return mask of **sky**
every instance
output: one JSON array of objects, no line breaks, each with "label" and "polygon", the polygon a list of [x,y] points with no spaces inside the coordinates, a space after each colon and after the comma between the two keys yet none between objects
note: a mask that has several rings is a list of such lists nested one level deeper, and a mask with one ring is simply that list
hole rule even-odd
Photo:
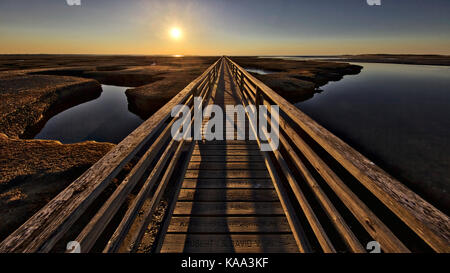
[{"label": "sky", "polygon": [[[81,6],[69,6],[66,0],[0,0],[0,54],[33,54],[37,53],[60,54],[134,54],[138,55],[165,54],[198,55],[326,55],[380,53],[443,54],[450,55],[450,0],[381,0],[381,6],[371,6],[364,0],[191,0],[81,0]],[[170,36],[172,28],[179,28],[182,37],[176,39]]]}]

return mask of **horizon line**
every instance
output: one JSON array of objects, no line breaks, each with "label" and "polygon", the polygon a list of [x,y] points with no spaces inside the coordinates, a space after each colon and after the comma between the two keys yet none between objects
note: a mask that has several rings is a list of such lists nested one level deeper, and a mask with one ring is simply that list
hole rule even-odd
[{"label": "horizon line", "polygon": [[334,54],[330,55],[326,54],[313,54],[309,55],[295,54],[259,54],[255,55],[245,54],[235,54],[231,55],[223,54],[209,54],[205,55],[197,54],[136,54],[128,53],[124,54],[116,53],[109,54],[97,53],[0,53],[0,56],[7,56],[20,55],[24,56],[29,55],[51,55],[74,56],[143,56],[166,57],[205,57],[228,56],[257,57],[325,57],[348,56],[373,55],[383,55],[412,56],[416,55],[419,56],[446,56],[450,57],[450,53],[446,54],[430,53],[374,53],[342,54]]}]

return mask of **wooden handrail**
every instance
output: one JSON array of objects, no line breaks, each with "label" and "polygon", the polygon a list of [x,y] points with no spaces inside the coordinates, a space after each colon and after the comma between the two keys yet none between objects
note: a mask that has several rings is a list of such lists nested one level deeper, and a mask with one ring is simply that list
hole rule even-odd
[{"label": "wooden handrail", "polygon": [[[225,57],[231,68],[232,74],[236,82],[240,85],[241,89],[246,88],[252,89],[256,98],[256,103],[259,103],[257,93],[261,93],[266,99],[279,106],[280,111],[286,115],[328,153],[351,174],[367,189],[431,247],[438,252],[450,252],[450,222],[449,217],[440,211],[395,179],[389,175],[369,160],[324,128],[318,124],[296,107],[287,101],[263,83],[257,79],[229,58]],[[280,124],[281,129],[289,124]]]},{"label": "wooden handrail", "polygon": [[[169,165],[165,171],[164,175],[158,186],[156,191],[151,201],[150,208],[145,213],[144,218],[145,220],[140,223],[138,231],[133,233],[131,247],[128,251],[130,252],[135,251],[152,215],[158,204],[179,157],[180,157],[184,142],[184,138],[180,141],[176,141],[172,139],[161,156],[151,174],[150,174],[141,190],[129,208],[125,216],[107,244],[103,252],[117,252],[124,239],[125,234],[129,231],[131,225],[142,206],[145,198],[147,198],[149,192],[155,185],[160,174],[163,170],[163,166],[169,161]],[[201,97],[202,103],[207,97],[211,90],[212,79],[216,77],[210,73],[207,78],[208,88],[200,88],[199,96]],[[192,114],[189,126],[187,130],[184,134],[187,134],[190,130],[194,117]],[[191,114],[195,111],[193,104],[191,107]],[[182,118],[184,119],[183,123],[187,120],[187,116]],[[172,126],[170,125],[166,127],[168,129]],[[174,154],[172,155],[173,150],[175,150]]]},{"label": "wooden handrail", "polygon": [[181,104],[185,104],[189,97],[194,95],[199,87],[210,88],[212,79],[216,79],[218,74],[218,66],[223,59],[220,58],[180,92],[114,148],[34,215],[0,244],[0,252],[49,252],[75,222],[104,190],[123,168],[144,146],[153,136],[165,126],[167,121],[171,116],[171,112],[174,106]]}]

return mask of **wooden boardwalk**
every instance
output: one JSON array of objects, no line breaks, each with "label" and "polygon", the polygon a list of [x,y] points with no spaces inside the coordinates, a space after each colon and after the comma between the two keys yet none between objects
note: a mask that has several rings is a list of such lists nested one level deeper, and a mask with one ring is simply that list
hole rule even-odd
[{"label": "wooden boardwalk", "polygon": [[[212,142],[204,140],[196,142],[184,179],[162,247],[161,252],[198,252],[202,253],[227,252],[298,252],[298,248],[272,182],[257,141],[221,140]],[[218,85],[209,102],[222,107],[224,110],[226,105],[243,105],[236,91],[228,66],[224,65],[220,71]],[[239,120],[237,116],[232,123],[224,119],[223,125],[225,134],[232,135],[237,139],[237,130],[233,126],[245,129],[248,136],[249,124],[249,119]],[[203,128],[207,125],[209,119],[204,119]]]},{"label": "wooden boardwalk", "polygon": [[[259,252],[263,253],[310,252],[326,253],[347,252],[362,253],[374,249],[366,246],[377,245],[386,253],[431,252],[450,252],[450,218],[306,115],[228,57],[221,57],[201,75],[182,90],[170,101],[8,237],[0,245],[0,252],[64,252],[68,242],[79,244],[81,252],[101,252],[105,253],[126,252],[193,252],[212,253]],[[234,123],[224,117],[223,130],[234,139],[194,140],[185,138],[195,124],[195,112],[204,109],[208,105],[217,105],[224,109],[228,105],[241,105],[247,107],[246,115],[233,117]],[[279,123],[278,141],[265,142],[268,133],[257,129],[260,122],[265,122],[273,129]],[[244,128],[246,132],[244,139],[238,139],[236,127]],[[260,112],[250,106],[268,106],[268,112]],[[188,125],[187,131],[179,132],[178,121]],[[211,125],[212,117],[203,119],[202,125]],[[184,105],[190,115],[184,115],[179,105]],[[267,151],[261,147],[268,144],[274,149]],[[196,105],[197,98],[201,99],[202,107]],[[251,131],[257,138],[248,138]],[[203,130],[208,133],[208,126],[203,126]],[[279,111],[279,119],[274,118]]]}]

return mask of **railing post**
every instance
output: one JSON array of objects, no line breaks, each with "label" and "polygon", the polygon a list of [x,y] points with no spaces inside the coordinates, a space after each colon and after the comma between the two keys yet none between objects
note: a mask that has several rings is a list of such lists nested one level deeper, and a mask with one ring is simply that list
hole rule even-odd
[{"label": "railing post", "polygon": [[192,93],[194,97],[198,96],[198,88],[199,87],[195,86],[192,91]]},{"label": "railing post", "polygon": [[240,73],[241,78],[240,81],[240,86],[241,90],[243,90],[244,84],[244,75],[242,71]]},{"label": "railing post", "polygon": [[257,128],[260,128],[260,119],[259,115],[260,111],[259,107],[261,104],[261,91],[259,87],[257,86],[256,85],[255,96],[255,102],[256,112]]},{"label": "railing post", "polygon": [[211,77],[211,73],[212,72],[208,73],[208,79],[209,89],[211,89],[212,83]]}]

